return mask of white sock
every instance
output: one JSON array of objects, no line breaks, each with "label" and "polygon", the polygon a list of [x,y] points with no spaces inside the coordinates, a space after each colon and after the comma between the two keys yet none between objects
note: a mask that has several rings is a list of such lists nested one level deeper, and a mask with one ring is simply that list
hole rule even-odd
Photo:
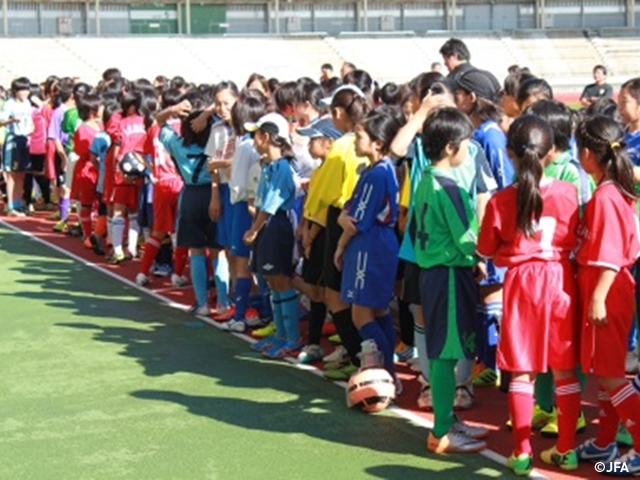
[{"label": "white sock", "polygon": [[138,241],[139,233],[139,226],[137,220],[137,215],[131,215],[130,213],[129,217],[128,240],[128,250],[131,255],[136,256],[137,252]]},{"label": "white sock", "polygon": [[119,216],[112,219],[112,232],[111,236],[112,244],[114,249],[114,253],[118,255],[122,255],[124,254],[122,245],[123,241],[123,236],[125,225],[125,219]]},{"label": "white sock", "polygon": [[464,385],[468,385],[470,379],[473,366],[473,361],[466,359],[460,359],[457,363],[455,372],[456,376],[456,386]]}]

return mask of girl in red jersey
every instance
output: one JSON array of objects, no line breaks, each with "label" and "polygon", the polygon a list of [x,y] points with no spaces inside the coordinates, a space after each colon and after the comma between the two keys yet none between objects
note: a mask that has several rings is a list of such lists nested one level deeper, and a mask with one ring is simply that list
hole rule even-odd
[{"label": "girl in red jersey", "polygon": [[577,360],[577,319],[575,311],[575,284],[569,258],[577,243],[576,231],[579,218],[579,206],[576,188],[570,183],[543,178],[543,167],[549,160],[554,141],[552,129],[541,117],[526,115],[516,120],[509,129],[507,147],[517,166],[518,182],[495,194],[487,205],[478,242],[478,251],[481,256],[492,259],[497,266],[508,268],[504,284],[504,309],[497,358],[499,368],[513,373],[508,396],[512,422],[515,450],[506,463],[518,475],[528,475],[532,469],[532,451],[530,441],[535,374],[551,369],[555,378],[558,410],[559,438],[556,446],[542,453],[543,462],[555,464],[566,471],[576,469],[578,464],[574,448],[576,423],[580,407],[580,387],[573,370]]},{"label": "girl in red jersey", "polygon": [[[600,408],[599,429],[596,438],[588,440],[577,449],[579,459],[595,462],[625,462],[627,475],[640,475],[640,404],[640,398],[625,377],[625,362],[629,332],[633,321],[635,282],[630,269],[640,254],[636,205],[637,199],[633,181],[633,167],[626,150],[621,127],[613,120],[604,116],[594,116],[580,124],[575,135],[582,166],[595,180],[597,187],[590,201],[586,204],[580,230],[581,243],[576,257],[578,265],[578,283],[582,312],[581,362],[583,370],[596,376],[600,387],[598,399]],[[619,421],[623,422],[633,439],[633,447],[625,456],[620,456],[615,440]]]}]

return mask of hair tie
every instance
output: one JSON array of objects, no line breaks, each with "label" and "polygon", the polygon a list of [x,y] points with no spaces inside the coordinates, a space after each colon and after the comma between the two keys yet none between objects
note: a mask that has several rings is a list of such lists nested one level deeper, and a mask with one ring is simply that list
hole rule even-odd
[{"label": "hair tie", "polygon": [[610,146],[612,150],[618,148],[621,146],[619,142],[615,141],[615,142],[610,143]]}]

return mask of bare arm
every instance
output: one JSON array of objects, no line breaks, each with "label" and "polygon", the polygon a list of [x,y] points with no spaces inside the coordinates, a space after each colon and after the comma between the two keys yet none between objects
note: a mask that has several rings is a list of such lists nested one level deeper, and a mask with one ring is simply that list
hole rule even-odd
[{"label": "bare arm", "polygon": [[601,268],[599,277],[591,299],[588,320],[595,325],[601,325],[607,323],[607,315],[605,302],[609,291],[618,273],[617,271],[607,268]]}]

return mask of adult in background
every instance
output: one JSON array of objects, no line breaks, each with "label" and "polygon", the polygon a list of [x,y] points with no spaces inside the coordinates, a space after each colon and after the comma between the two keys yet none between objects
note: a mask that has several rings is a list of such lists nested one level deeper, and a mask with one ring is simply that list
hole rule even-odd
[{"label": "adult in background", "polygon": [[352,63],[348,62],[344,62],[342,66],[341,65],[340,75],[343,80],[347,75],[348,74],[356,70],[356,66]]},{"label": "adult in background", "polygon": [[601,65],[596,65],[593,69],[593,75],[594,83],[587,85],[584,89],[580,98],[580,102],[584,107],[588,107],[600,98],[605,98],[609,99],[613,98],[613,88],[606,82],[607,78],[607,70],[605,66]]},{"label": "adult in background", "polygon": [[[439,51],[443,59],[443,62],[449,72],[447,79],[453,85],[455,85],[459,77],[468,71],[477,69],[470,63],[471,56],[467,46],[462,40],[455,38],[451,38],[442,45]],[[494,90],[499,91],[501,86],[496,77],[488,71],[484,73],[490,81]]]}]

